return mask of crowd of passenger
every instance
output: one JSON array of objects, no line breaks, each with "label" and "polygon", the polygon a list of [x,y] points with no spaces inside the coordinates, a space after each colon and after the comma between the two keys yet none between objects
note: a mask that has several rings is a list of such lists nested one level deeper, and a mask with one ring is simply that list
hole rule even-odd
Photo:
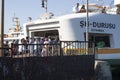
[{"label": "crowd of passenger", "polygon": [[58,37],[52,38],[49,36],[47,37],[40,37],[34,38],[36,37],[32,38],[28,38],[30,37],[23,38],[20,40],[14,40],[11,42],[6,41],[4,44],[4,47],[7,49],[4,49],[4,56],[8,56],[19,55],[29,53],[31,55],[39,56],[37,55],[42,56],[47,56],[48,54],[48,49],[52,48],[49,46],[53,44],[58,44],[59,42],[59,41]]}]

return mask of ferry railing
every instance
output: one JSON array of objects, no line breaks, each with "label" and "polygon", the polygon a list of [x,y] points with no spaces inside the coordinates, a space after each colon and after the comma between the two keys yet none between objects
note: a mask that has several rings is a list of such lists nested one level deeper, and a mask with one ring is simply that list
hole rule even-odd
[{"label": "ferry railing", "polygon": [[54,56],[60,56],[60,45],[58,44],[12,44],[12,52],[13,52],[12,56],[15,57],[31,57],[29,56],[33,57],[34,56],[39,57]]},{"label": "ferry railing", "polygon": [[[64,55],[94,55],[95,53],[95,51],[94,42],[78,41],[62,41],[61,45],[63,52]],[[86,48],[86,44],[88,44],[88,54],[86,54],[86,50],[87,52]]]},{"label": "ferry railing", "polygon": [[[65,56],[80,55],[94,55],[95,53],[95,51],[94,42],[78,41],[61,41],[56,44],[11,44],[11,47],[7,49],[9,49],[8,55],[4,56],[7,57],[34,57],[32,56],[41,57],[56,56]],[[88,49],[88,54],[86,54],[86,44],[89,44]],[[5,52],[4,53],[5,55]]]}]

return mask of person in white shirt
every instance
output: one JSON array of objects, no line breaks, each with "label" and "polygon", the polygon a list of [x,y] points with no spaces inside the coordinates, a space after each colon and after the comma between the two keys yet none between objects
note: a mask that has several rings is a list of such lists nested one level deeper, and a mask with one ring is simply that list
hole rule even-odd
[{"label": "person in white shirt", "polygon": [[45,38],[44,44],[45,44],[42,49],[41,56],[43,57],[48,55],[49,47],[48,48],[49,44],[48,46],[49,43],[48,38]]},{"label": "person in white shirt", "polygon": [[81,8],[80,4],[78,2],[73,8],[73,12],[75,13],[79,13]]},{"label": "person in white shirt", "polygon": [[28,46],[30,53],[30,55],[33,55],[34,51],[34,46],[35,45],[31,45],[35,43],[34,42],[34,38],[30,38],[29,43],[30,44],[31,44],[30,46],[29,44],[29,48]]}]

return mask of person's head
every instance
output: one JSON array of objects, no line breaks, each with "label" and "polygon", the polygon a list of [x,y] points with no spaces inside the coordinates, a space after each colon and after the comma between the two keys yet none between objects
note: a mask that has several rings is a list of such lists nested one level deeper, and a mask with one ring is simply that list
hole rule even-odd
[{"label": "person's head", "polygon": [[85,5],[82,5],[82,8],[85,8]]},{"label": "person's head", "polygon": [[45,38],[45,41],[48,41],[48,38]]},{"label": "person's head", "polygon": [[79,3],[77,3],[77,6],[79,6]]},{"label": "person's head", "polygon": [[7,44],[10,42],[6,41],[6,45]]},{"label": "person's head", "polygon": [[26,39],[29,39],[28,35],[27,37],[26,35]]}]

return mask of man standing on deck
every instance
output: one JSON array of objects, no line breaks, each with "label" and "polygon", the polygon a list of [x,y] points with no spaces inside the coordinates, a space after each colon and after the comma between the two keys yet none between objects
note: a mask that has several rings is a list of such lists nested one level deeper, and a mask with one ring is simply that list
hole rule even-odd
[{"label": "man standing on deck", "polygon": [[73,8],[73,12],[75,13],[79,13],[81,8],[80,4],[78,2]]}]

